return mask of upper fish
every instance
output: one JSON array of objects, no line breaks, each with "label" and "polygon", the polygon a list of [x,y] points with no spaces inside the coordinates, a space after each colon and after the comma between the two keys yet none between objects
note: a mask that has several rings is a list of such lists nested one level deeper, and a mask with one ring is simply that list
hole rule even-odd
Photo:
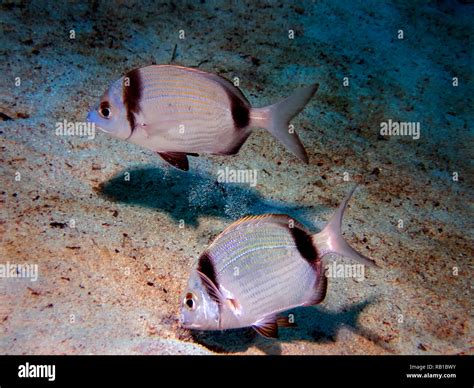
[{"label": "upper fish", "polygon": [[286,146],[285,147],[304,162],[308,164],[308,156],[296,132],[288,127],[290,120],[301,111],[314,94],[318,88],[317,83],[297,90],[289,97],[275,104],[260,108],[253,108],[242,92],[231,82],[220,76],[193,68],[171,65],[154,65],[133,70],[113,83],[89,113],[87,119],[100,129],[115,137],[126,140],[156,152],[166,161],[175,167],[184,170],[189,170],[188,155],[197,156],[201,153],[221,155],[232,155],[237,153],[250,134],[252,128],[265,128]]},{"label": "upper fish", "polygon": [[181,300],[181,323],[186,328],[201,330],[220,330],[247,327],[252,327],[259,333],[267,337],[276,337],[280,326],[288,326],[290,322],[277,315],[282,312],[297,307],[319,304],[326,297],[327,281],[322,259],[327,255],[333,253],[354,259],[367,266],[376,266],[375,262],[354,250],[342,237],[341,228],[343,213],[355,188],[350,192],[322,231],[312,235],[300,224],[287,215],[275,214],[246,217],[233,223],[219,235],[201,255],[191,272],[187,286]]}]

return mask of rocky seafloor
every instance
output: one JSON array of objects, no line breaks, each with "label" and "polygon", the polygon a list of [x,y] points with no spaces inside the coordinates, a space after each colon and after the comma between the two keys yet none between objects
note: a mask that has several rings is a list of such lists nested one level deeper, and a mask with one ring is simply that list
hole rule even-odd
[{"label": "rocky seafloor", "polygon": [[[473,3],[453,1],[404,2],[396,1],[219,2],[208,1],[194,2],[50,2],[5,1],[0,4],[1,98],[1,180],[0,263],[37,263],[39,279],[0,278],[0,354],[472,354],[474,347],[472,297],[473,247],[473,87],[472,70]],[[179,303],[192,265],[211,240],[231,222],[247,214],[288,213],[316,231],[322,227],[355,182],[360,185],[345,215],[345,236],[358,251],[376,260],[381,269],[368,269],[362,282],[352,278],[330,279],[327,297],[321,305],[293,310],[297,327],[280,330],[279,340],[262,338],[249,329],[220,332],[191,332],[179,326]],[[190,172],[181,172],[166,164],[152,152],[98,132],[94,138],[55,135],[57,122],[81,122],[109,84],[131,69],[170,61],[239,79],[241,89],[254,106],[265,106],[289,95],[295,88],[316,82],[320,84],[318,92],[293,123],[309,154],[309,165],[302,164],[265,130],[255,130],[236,157],[205,156],[190,159]],[[421,123],[420,139],[380,135],[380,123],[389,120]],[[258,170],[258,185],[217,182],[217,170],[225,168]]]}]

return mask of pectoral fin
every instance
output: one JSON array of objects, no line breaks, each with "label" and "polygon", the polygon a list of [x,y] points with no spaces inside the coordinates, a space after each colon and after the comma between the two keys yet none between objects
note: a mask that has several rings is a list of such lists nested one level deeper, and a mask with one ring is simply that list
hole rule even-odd
[{"label": "pectoral fin", "polygon": [[227,299],[227,302],[228,306],[234,314],[234,315],[239,316],[242,314],[242,307],[238,301],[237,299],[233,298],[229,299]]},{"label": "pectoral fin", "polygon": [[163,159],[174,167],[184,171],[188,171],[189,169],[189,165],[187,155],[186,153],[170,152],[158,152],[158,155]]}]

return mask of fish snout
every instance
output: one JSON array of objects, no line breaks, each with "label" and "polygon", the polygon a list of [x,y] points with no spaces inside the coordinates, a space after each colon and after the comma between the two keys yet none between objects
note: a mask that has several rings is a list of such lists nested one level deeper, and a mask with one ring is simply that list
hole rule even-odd
[{"label": "fish snout", "polygon": [[197,329],[201,328],[201,325],[200,325],[193,320],[188,317],[187,319],[185,313],[181,313],[179,320],[181,324],[182,327],[186,329]]},{"label": "fish snout", "polygon": [[192,323],[189,319],[186,319],[186,315],[183,313],[181,313],[180,316],[179,320],[182,327],[187,328],[191,328],[189,327],[193,324]]},{"label": "fish snout", "polygon": [[96,128],[106,133],[110,133],[110,131],[105,129],[103,125],[102,121],[95,110],[91,110],[87,115],[86,121],[94,124]]},{"label": "fish snout", "polygon": [[87,115],[86,121],[89,122],[95,123],[93,122],[95,122],[94,111],[92,110],[93,111],[89,111]]}]

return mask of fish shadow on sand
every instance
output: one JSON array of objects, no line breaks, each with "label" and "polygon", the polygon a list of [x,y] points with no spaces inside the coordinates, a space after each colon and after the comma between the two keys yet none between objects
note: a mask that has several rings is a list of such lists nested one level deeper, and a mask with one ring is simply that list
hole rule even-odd
[{"label": "fish shadow on sand", "polygon": [[[98,194],[111,201],[117,201],[152,208],[166,213],[175,221],[183,220],[187,226],[197,227],[201,216],[222,218],[234,221],[246,215],[254,215],[268,213],[278,213],[287,214],[294,218],[310,229],[315,228],[307,215],[321,209],[317,206],[306,206],[269,200],[265,199],[256,189],[247,184],[227,183],[221,183],[217,181],[217,175],[211,175],[205,172],[197,171],[184,172],[171,168],[142,167],[121,172],[99,186]],[[129,172],[129,180],[124,179]]]},{"label": "fish shadow on sand", "polygon": [[269,339],[262,337],[250,328],[222,331],[193,331],[192,335],[195,341],[217,353],[230,353],[245,352],[250,346],[255,346],[267,354],[274,355],[280,355],[282,351],[280,343],[296,341],[305,341],[324,344],[336,342],[339,330],[344,327],[370,340],[387,351],[391,351],[378,335],[363,327],[359,323],[359,317],[365,308],[373,303],[373,298],[365,301],[345,307],[340,311],[331,311],[321,306],[311,307],[303,307],[287,311],[284,315],[293,314],[297,326],[292,328],[279,328],[279,339]]}]

